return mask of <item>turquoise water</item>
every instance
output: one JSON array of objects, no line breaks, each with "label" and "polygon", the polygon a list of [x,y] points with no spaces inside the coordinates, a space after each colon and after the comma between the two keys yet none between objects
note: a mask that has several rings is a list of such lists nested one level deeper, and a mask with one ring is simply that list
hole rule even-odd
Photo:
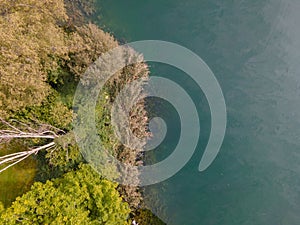
[{"label": "turquoise water", "polygon": [[[200,56],[210,67],[221,85],[226,101],[228,117],[228,126],[224,142],[218,157],[206,171],[199,173],[197,168],[208,138],[210,126],[210,112],[206,101],[200,89],[183,73],[165,65],[154,64],[150,67],[152,74],[165,76],[172,78],[186,89],[196,102],[201,122],[201,136],[197,151],[190,162],[176,175],[162,183],[147,188],[148,204],[163,220],[172,225],[288,225],[300,225],[300,81],[300,1],[296,0],[212,0],[208,1],[190,0],[139,1],[135,0],[125,1],[109,0],[111,1],[99,1],[100,12],[98,20],[100,25],[115,35],[119,40],[127,42],[148,39],[156,39],[175,42],[189,48]],[[155,154],[159,160],[169,154],[178,136],[176,125],[178,117],[174,114],[168,117],[173,128],[168,134],[168,138]]]}]

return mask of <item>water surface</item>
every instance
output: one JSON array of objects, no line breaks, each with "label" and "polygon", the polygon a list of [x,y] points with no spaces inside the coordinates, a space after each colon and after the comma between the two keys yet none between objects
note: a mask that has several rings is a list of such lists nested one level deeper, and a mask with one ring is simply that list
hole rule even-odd
[{"label": "water surface", "polygon": [[[182,1],[176,0],[150,0],[141,1],[135,0],[125,1],[97,1],[100,8],[98,22],[122,41],[127,42],[148,39],[156,39],[174,42],[183,45],[198,54],[209,66],[216,76],[223,90],[226,102],[228,115],[228,126],[223,146],[217,158],[207,171],[200,173],[197,170],[200,158],[206,145],[210,127],[210,112],[202,91],[183,73],[165,65],[152,64],[151,73],[172,78],[186,89],[196,103],[201,121],[201,137],[197,151],[190,162],[175,176],[162,183],[148,188],[150,197],[149,206],[170,225],[249,225],[266,225],[273,224],[296,225],[300,224],[300,101],[300,24],[300,0],[232,0],[228,1],[214,0],[207,1],[193,0]],[[171,132],[169,142],[162,149],[169,145],[169,149],[155,153],[159,159],[173,147],[177,134]]]}]

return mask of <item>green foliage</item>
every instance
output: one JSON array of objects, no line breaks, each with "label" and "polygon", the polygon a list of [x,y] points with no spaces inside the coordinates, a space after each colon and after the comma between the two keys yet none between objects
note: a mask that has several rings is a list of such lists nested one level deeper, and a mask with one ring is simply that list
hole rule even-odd
[{"label": "green foliage", "polygon": [[46,158],[46,152],[40,152],[35,158],[37,162],[37,169],[34,180],[37,182],[41,182],[44,183],[48,180],[50,180],[56,178],[62,177],[65,171],[64,171],[59,167],[55,167],[49,164],[49,162]]},{"label": "green foliage", "polygon": [[83,158],[79,150],[75,140],[73,132],[70,132],[65,135],[63,135],[55,139],[56,144],[56,148],[51,150],[47,153],[45,157],[47,158],[51,166],[58,167],[61,171],[65,172],[77,167],[78,164],[83,161]]},{"label": "green foliage", "polygon": [[[14,224],[18,222],[22,224],[125,224],[129,209],[121,200],[115,188],[115,184],[99,179],[98,175],[83,164],[78,171],[73,172],[83,160],[72,134],[72,125],[73,111],[71,110],[73,97],[78,80],[84,73],[87,67],[102,54],[112,48],[117,47],[118,43],[110,34],[104,32],[95,25],[91,24],[80,26],[67,16],[63,0],[0,0],[0,75],[0,113],[1,117],[18,119],[23,122],[43,123],[61,129],[66,133],[58,132],[61,137],[55,139],[57,148],[39,154],[38,158],[44,158],[38,162],[50,162],[47,166],[39,166],[39,174],[43,181],[55,177],[61,176],[63,172],[68,172],[64,177],[55,179],[44,184],[38,183],[34,184],[29,192],[20,198],[7,210],[2,214],[2,224]],[[97,119],[97,130],[103,145],[113,155],[125,162],[134,164],[136,159],[136,153],[124,148],[115,137],[111,124],[110,112],[111,104],[120,90],[128,83],[142,77],[147,77],[149,71],[144,63],[126,67],[120,71],[110,80],[101,93],[96,107]],[[133,122],[138,129],[145,127],[144,112],[137,111],[131,116],[138,119]],[[106,165],[102,169],[112,174],[111,178],[116,178],[118,174],[115,165]],[[100,162],[102,155],[91,143],[89,157],[98,158]],[[124,193],[138,200],[136,189],[126,188]],[[43,144],[45,140],[41,141],[34,139],[29,142],[28,146]],[[76,5],[81,4],[81,0],[67,1],[72,2]],[[86,14],[92,13],[88,7],[83,8]],[[89,137],[81,136],[86,142],[90,143]],[[144,135],[143,128],[139,136]]]},{"label": "green foliage", "polygon": [[52,90],[50,95],[48,95],[45,99],[40,105],[36,106],[27,107],[20,111],[16,113],[14,117],[21,120],[30,121],[37,121],[65,130],[71,130],[71,124],[73,116],[72,112],[61,100],[59,93],[53,90]]},{"label": "green foliage", "polygon": [[0,41],[1,45],[0,52],[0,111],[1,117],[8,117],[12,115],[17,111],[29,106],[33,106],[40,105],[49,94],[51,88],[48,83],[55,86],[63,83],[65,77],[70,75],[81,76],[89,65],[98,58],[100,54],[118,45],[112,36],[99,29],[96,25],[90,24],[69,29],[71,25],[66,14],[63,0],[0,0],[1,9],[0,26]]},{"label": "green foliage", "polygon": [[104,90],[99,93],[99,95],[95,110],[96,118],[96,125],[99,137],[101,139],[101,143],[105,149],[109,150],[111,155],[116,156],[116,150],[120,144],[118,140],[116,138],[113,128],[111,124],[111,108],[110,97],[107,91]]},{"label": "green foliage", "polygon": [[31,190],[15,201],[10,208],[6,209],[2,214],[0,220],[1,224],[56,224],[103,224],[107,225],[124,224],[130,224],[127,222],[130,210],[126,202],[125,204],[116,189],[117,185],[109,181],[101,179],[97,173],[86,164],[82,164],[79,170],[67,173],[61,178],[54,179],[45,183],[45,184],[38,182],[33,185]]},{"label": "green foliage", "polygon": [[139,209],[136,214],[135,218],[136,222],[140,225],[167,225],[162,221],[149,210],[147,209]]},{"label": "green foliage", "polygon": [[71,109],[73,105],[73,100],[76,89],[78,84],[78,80],[75,76],[75,75],[70,72],[68,68],[59,67],[56,71],[50,71],[48,75],[48,81],[46,81],[50,84],[52,88],[56,90],[59,95],[59,99],[67,108]]},{"label": "green foliage", "polygon": [[[116,157],[120,160],[127,163],[133,164],[136,158],[136,153],[129,153],[125,147],[120,142],[117,138],[111,123],[111,114],[112,102],[114,102],[116,97],[123,88],[128,84],[138,79],[147,80],[148,74],[148,68],[146,64],[142,63],[127,66],[120,71],[113,75],[104,86],[99,94],[98,99],[95,110],[96,118],[96,122],[98,134],[105,149],[108,149],[112,155]],[[138,104],[134,106],[129,119],[132,125],[132,132],[138,137],[143,138],[146,134],[145,130],[146,126],[146,122],[144,119],[146,115],[146,111],[144,109],[143,104]],[[127,98],[128,102],[132,102],[133,94]],[[134,96],[137,97],[140,93],[138,87]],[[127,58],[133,57],[132,55],[128,55]]]},{"label": "green foliage", "polygon": [[65,64],[69,69],[71,73],[79,77],[83,75],[87,68],[89,66],[96,60],[97,60],[100,55],[109,50],[113,48],[118,46],[118,44],[111,35],[105,32],[99,28],[95,25],[90,23],[90,24],[78,27],[75,27],[74,31],[70,35],[69,54],[70,60]]},{"label": "green foliage", "polygon": [[0,202],[0,216],[1,214],[4,210],[4,206],[2,202]]},{"label": "green foliage", "polygon": [[50,89],[49,85],[45,82],[47,78],[47,70],[56,70],[57,64],[50,55],[66,59],[68,50],[66,42],[66,38],[63,29],[57,26],[67,19],[63,0],[45,0],[41,1],[23,0],[0,0],[1,9],[0,10],[1,15],[0,20],[0,41],[1,45],[0,52],[0,113],[2,117],[6,117],[18,110],[30,105],[39,105],[48,94]]}]

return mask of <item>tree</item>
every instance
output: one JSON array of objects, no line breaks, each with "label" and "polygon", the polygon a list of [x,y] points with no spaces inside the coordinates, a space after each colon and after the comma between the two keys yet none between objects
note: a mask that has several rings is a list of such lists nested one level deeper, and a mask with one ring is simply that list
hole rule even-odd
[{"label": "tree", "polygon": [[[76,169],[78,164],[83,160],[73,137],[71,121],[75,113],[72,110],[72,97],[79,79],[89,65],[95,61],[99,56],[110,49],[118,46],[117,42],[110,34],[106,33],[91,23],[86,25],[72,24],[67,15],[63,0],[0,0],[0,105],[0,114],[3,119],[0,128],[0,144],[13,138],[24,139],[28,145],[28,150],[21,149],[19,152],[0,157],[0,172],[33,155],[43,151],[51,166],[62,167],[64,172]],[[99,118],[98,125],[100,138],[105,142],[107,149],[123,162],[130,164],[142,163],[137,161],[137,153],[123,146],[113,135],[109,116],[112,103],[119,91],[128,83],[139,78],[148,76],[148,69],[145,64],[141,64],[128,66],[117,73],[107,84],[104,92],[100,94],[99,99],[105,99],[107,105],[98,105]],[[132,126],[139,137],[145,136],[146,130],[145,113],[142,102],[131,114]],[[127,187],[122,190],[127,200],[137,207],[140,202],[140,195],[135,187]],[[115,173],[110,167],[105,169]]]},{"label": "tree", "polygon": [[32,187],[30,191],[18,198],[9,208],[2,212],[0,219],[0,223],[6,225],[14,224],[18,223],[23,224],[77,224],[101,224],[106,225],[125,224],[129,224],[128,220],[130,211],[128,204],[123,201],[116,189],[117,184],[111,182],[100,178],[98,174],[88,164],[81,164],[78,170],[67,173],[61,178],[54,179],[45,183],[36,182]]},{"label": "tree", "polygon": [[[36,146],[32,146],[31,152],[24,152],[14,155],[15,159],[22,159],[43,150],[51,148],[51,152],[47,155],[51,161],[58,165],[58,158],[63,159],[58,151],[52,149],[56,145],[54,140],[72,130],[71,123],[73,117],[72,106],[72,98],[78,81],[88,66],[92,63],[102,54],[110,49],[118,46],[117,42],[110,34],[106,33],[93,24],[76,26],[69,23],[63,0],[0,0],[0,41],[1,45],[0,58],[0,116],[8,122],[12,119],[17,119],[23,123],[29,124],[26,129],[30,128],[32,121],[53,127],[52,135],[47,135],[47,141],[37,141]],[[145,64],[141,64],[129,66],[120,71],[108,82],[106,90],[109,95],[109,106],[124,85],[138,78],[148,76],[148,70]],[[108,149],[115,152],[120,159],[127,156],[127,162],[134,163],[136,156],[127,149],[121,155],[119,151],[123,148],[114,149],[115,144],[113,139],[111,126],[106,126],[107,121],[101,120],[99,124],[101,137],[106,140]],[[139,104],[137,111],[132,116],[134,130],[139,132],[138,136],[143,136],[145,132],[146,122],[143,118],[146,111],[142,112],[143,104]],[[23,138],[32,139],[38,137],[44,139],[39,132],[32,132],[33,126],[29,135],[22,135],[9,135],[3,129],[1,134],[4,139],[15,138]],[[65,154],[63,165],[68,159],[68,149],[74,149],[75,143],[67,143],[68,148],[58,148]],[[99,112],[106,112],[100,115],[105,119],[109,113],[104,106],[100,106]],[[17,131],[18,127],[14,127],[8,132]],[[45,131],[42,125],[37,128]],[[7,163],[10,156],[4,159]],[[52,155],[56,160],[51,160]]]},{"label": "tree", "polygon": [[[61,138],[57,141],[55,139],[64,135],[71,129],[70,125],[73,117],[72,108],[72,95],[76,87],[76,80],[93,61],[103,52],[117,45],[116,41],[108,34],[91,24],[70,29],[63,0],[0,0],[0,41],[1,45],[0,54],[0,114],[2,118],[0,126],[0,143],[13,139],[11,138],[35,139],[35,145],[28,151],[23,151],[9,155],[0,158],[0,165],[12,163],[0,170],[1,172],[30,156],[42,150],[50,150],[47,155],[51,163],[57,165],[65,165],[69,160],[69,151],[77,154],[75,142],[66,144]],[[10,121],[16,119],[20,122],[14,125]],[[57,142],[64,142],[63,146],[57,146]],[[73,82],[73,86],[67,86]],[[41,124],[37,128],[36,123]]]},{"label": "tree", "polygon": [[40,104],[49,93],[50,87],[46,82],[49,71],[55,70],[58,66],[56,58],[63,58],[67,59],[67,41],[64,29],[58,25],[63,24],[67,19],[66,13],[63,0],[47,0],[42,1],[22,0],[0,0],[0,41],[1,45],[0,54],[0,115],[5,118],[14,112],[25,107]]}]

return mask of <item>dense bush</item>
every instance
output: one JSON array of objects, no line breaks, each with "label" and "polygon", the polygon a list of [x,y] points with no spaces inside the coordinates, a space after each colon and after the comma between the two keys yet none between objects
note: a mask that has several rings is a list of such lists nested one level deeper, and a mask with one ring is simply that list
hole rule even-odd
[{"label": "dense bush", "polygon": [[0,215],[0,224],[14,224],[18,223],[23,224],[76,224],[80,225],[85,224],[105,224],[109,225],[122,224],[130,224],[127,222],[130,210],[128,204],[123,202],[116,189],[116,184],[99,178],[99,174],[94,171],[89,165],[82,164],[77,171],[67,173],[61,178],[51,180],[44,183],[36,182],[32,187],[30,191],[20,197],[7,209]]}]

